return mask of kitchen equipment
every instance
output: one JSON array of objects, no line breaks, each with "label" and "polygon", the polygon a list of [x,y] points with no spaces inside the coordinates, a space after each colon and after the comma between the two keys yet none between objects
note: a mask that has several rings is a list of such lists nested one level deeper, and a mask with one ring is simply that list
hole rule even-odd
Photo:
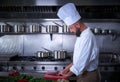
[{"label": "kitchen equipment", "polygon": [[108,32],[109,34],[113,34],[113,30],[109,29]]},{"label": "kitchen equipment", "polygon": [[26,32],[26,27],[23,25],[14,25],[14,32],[17,33],[22,33]]},{"label": "kitchen equipment", "polygon": [[94,31],[95,34],[101,34],[101,31],[103,31],[99,28],[95,28]]},{"label": "kitchen equipment", "polygon": [[103,34],[109,34],[109,30],[107,29],[102,29],[101,32]]},{"label": "kitchen equipment", "polygon": [[46,48],[42,47],[42,48],[46,50],[50,53],[50,57],[51,55],[55,61],[56,60],[66,59],[67,55],[67,52],[64,50],[56,50],[52,51]]},{"label": "kitchen equipment", "polygon": [[94,33],[94,29],[91,28],[90,30]]},{"label": "kitchen equipment", "polygon": [[17,56],[10,58],[10,61],[1,61],[0,64],[0,70],[3,74],[3,72],[8,72],[12,70],[16,70],[19,71],[20,74],[24,74],[31,75],[35,77],[42,77],[43,75],[44,74],[48,72],[48,71],[51,72],[55,72],[61,70],[63,70],[70,62],[70,60],[61,60],[53,61],[50,57],[40,58],[36,56]]},{"label": "kitchen equipment", "polygon": [[34,24],[36,25],[29,25],[28,29],[28,33],[37,33],[37,32],[41,33],[41,26],[38,24]]},{"label": "kitchen equipment", "polygon": [[53,21],[53,23],[60,27],[62,27],[64,26],[57,23],[58,22]]},{"label": "kitchen equipment", "polygon": [[66,59],[67,55],[66,51],[62,50],[64,51],[59,51],[55,50],[55,52],[54,50],[52,56],[55,60],[59,60]]},{"label": "kitchen equipment", "polygon": [[107,63],[105,62],[110,63],[119,63],[119,58],[118,54],[110,52],[109,53],[107,52],[108,53],[102,52],[104,53],[100,53],[99,58],[99,62],[102,63]]},{"label": "kitchen equipment", "polygon": [[3,33],[3,25],[0,25],[0,33]]},{"label": "kitchen equipment", "polygon": [[67,26],[68,25],[64,25],[62,29],[62,32],[65,33],[70,33],[70,31]]},{"label": "kitchen equipment", "polygon": [[46,48],[42,47],[40,47],[49,52],[53,52],[52,51]]},{"label": "kitchen equipment", "polygon": [[49,33],[50,33],[50,38],[52,42],[52,40],[53,34],[51,33],[58,33],[58,26],[54,25],[47,25],[46,28],[46,32]]},{"label": "kitchen equipment", "polygon": [[36,56],[37,54],[37,57],[41,58],[45,58],[50,56],[50,53],[48,52],[41,51],[37,51]]},{"label": "kitchen equipment", "polygon": [[14,29],[12,25],[6,22],[4,22],[8,30],[7,32],[13,32]]},{"label": "kitchen equipment", "polygon": [[60,80],[65,79],[63,80],[68,80],[68,77],[66,76],[58,75],[58,72],[49,72],[45,74],[44,77],[45,79],[50,80]]},{"label": "kitchen equipment", "polygon": [[0,25],[0,30],[1,28],[0,32],[2,33],[5,33],[10,32],[10,27],[6,25]]},{"label": "kitchen equipment", "polygon": [[49,33],[57,33],[58,31],[58,26],[54,25],[47,25],[46,28],[46,32]]},{"label": "kitchen equipment", "polygon": [[11,57],[14,57],[18,55],[6,54],[8,55],[3,54],[5,55],[0,55],[0,61],[9,61]]}]

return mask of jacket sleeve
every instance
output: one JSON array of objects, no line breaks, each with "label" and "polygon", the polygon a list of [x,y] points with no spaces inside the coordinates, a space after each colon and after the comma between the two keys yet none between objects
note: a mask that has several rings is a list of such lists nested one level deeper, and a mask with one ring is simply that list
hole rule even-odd
[{"label": "jacket sleeve", "polygon": [[88,64],[89,64],[91,55],[92,54],[93,46],[93,40],[90,38],[86,38],[88,39],[85,38],[83,39],[81,40],[83,41],[78,41],[76,45],[75,45],[73,57],[74,55],[76,56],[74,57],[73,58],[73,64],[72,67],[69,69],[76,75],[82,74]]}]

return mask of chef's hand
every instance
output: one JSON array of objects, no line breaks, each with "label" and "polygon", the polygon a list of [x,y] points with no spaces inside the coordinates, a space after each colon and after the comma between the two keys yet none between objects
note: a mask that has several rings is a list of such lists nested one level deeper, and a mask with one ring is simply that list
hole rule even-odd
[{"label": "chef's hand", "polygon": [[60,70],[58,74],[64,76],[68,77],[73,75],[74,74],[70,71],[68,71],[62,70],[61,72]]},{"label": "chef's hand", "polygon": [[65,69],[60,71],[59,70],[58,75],[64,75],[68,73],[69,71],[69,69]]}]

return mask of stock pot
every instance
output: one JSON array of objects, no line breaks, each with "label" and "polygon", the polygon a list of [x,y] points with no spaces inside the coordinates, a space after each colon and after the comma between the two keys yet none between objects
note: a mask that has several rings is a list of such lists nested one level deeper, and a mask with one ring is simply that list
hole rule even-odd
[{"label": "stock pot", "polygon": [[46,28],[46,32],[49,33],[57,33],[58,31],[58,26],[54,25],[47,25]]},{"label": "stock pot", "polygon": [[103,29],[102,32],[102,34],[109,34],[109,30],[105,29]]},{"label": "stock pot", "polygon": [[65,33],[69,33],[70,31],[67,26],[68,25],[64,25],[62,28],[62,32]]},{"label": "stock pot", "polygon": [[17,33],[21,33],[26,32],[26,30],[25,26],[21,25],[14,25],[14,32]]},{"label": "stock pot", "polygon": [[38,24],[34,24],[36,25],[29,25],[28,30],[29,33],[40,32],[41,32],[41,26]]},{"label": "stock pot", "polygon": [[0,25],[0,32],[2,33],[6,32],[10,32],[11,30],[9,26],[7,25]]},{"label": "stock pot", "polygon": [[52,57],[56,60],[62,59],[66,59],[67,55],[66,51],[60,51],[54,50],[56,51],[53,51]]},{"label": "stock pot", "polygon": [[67,55],[67,51],[63,50],[56,50],[52,51],[43,47],[41,47],[49,52],[49,56],[51,56],[54,60],[65,59],[66,59]]},{"label": "stock pot", "polygon": [[101,31],[103,31],[99,28],[95,28],[94,31],[95,34],[101,34]]},{"label": "stock pot", "polygon": [[45,58],[50,56],[50,53],[48,52],[41,51],[37,51],[36,56],[40,58]]}]

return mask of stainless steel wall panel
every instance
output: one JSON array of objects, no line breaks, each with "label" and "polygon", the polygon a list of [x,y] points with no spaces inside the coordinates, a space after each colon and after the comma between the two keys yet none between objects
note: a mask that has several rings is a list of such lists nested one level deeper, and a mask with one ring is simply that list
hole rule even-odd
[{"label": "stainless steel wall panel", "polygon": [[[52,36],[52,41],[49,33],[45,33],[46,31],[46,27],[41,27],[43,28],[42,31],[43,33],[28,34],[14,35],[5,35],[0,37],[0,54],[6,54],[15,53],[26,56],[31,56],[35,55],[34,53],[38,51],[45,51],[45,50],[41,48],[43,47],[47,48],[53,51],[54,50],[65,50],[69,52],[73,52],[74,46],[76,40],[76,36],[72,34],[67,34],[63,33],[62,35],[62,27],[59,27],[59,32],[57,33],[53,33]],[[100,52],[109,52],[120,53],[120,35],[119,35],[114,39],[115,38],[111,35],[94,35],[96,36],[98,47],[99,45]],[[88,26],[92,29],[96,28],[105,29],[111,29],[115,30],[115,31],[120,33],[120,27],[119,29],[120,24],[119,22],[115,22],[95,21],[97,22],[89,21],[85,21],[86,25]],[[55,25],[52,21],[54,20],[34,21],[28,21],[28,23],[26,19],[26,25],[36,24],[51,25]],[[55,21],[61,25],[63,25],[64,24],[57,20]],[[11,25],[14,25],[15,23],[10,22]],[[23,22],[19,23],[18,22],[16,23],[20,24]],[[2,22],[1,24],[3,24]],[[72,56],[72,53],[71,54]]]},{"label": "stainless steel wall panel", "polygon": [[76,36],[74,35],[63,35],[63,49],[69,52],[73,52],[74,46],[76,40]]},{"label": "stainless steel wall panel", "polygon": [[53,34],[52,39],[52,41],[49,34],[38,34],[34,35],[25,35],[24,38],[24,55],[34,55],[32,56],[36,55],[33,53],[36,53],[38,51],[47,51],[42,48],[43,47],[53,51],[54,50],[61,50],[62,48],[62,35],[57,34]]},{"label": "stainless steel wall panel", "polygon": [[0,37],[0,54],[4,55],[2,54],[9,54],[7,55],[11,54],[15,55],[13,54],[17,55],[16,54],[20,55],[23,54],[23,36],[21,35],[22,36],[10,35],[7,35]]},{"label": "stainless steel wall panel", "polygon": [[36,55],[34,53],[38,51],[44,50],[40,47],[48,46],[47,47],[49,50],[50,46],[50,40],[49,36],[45,35],[41,35],[37,34],[35,35],[25,35],[24,38],[24,55]]}]

